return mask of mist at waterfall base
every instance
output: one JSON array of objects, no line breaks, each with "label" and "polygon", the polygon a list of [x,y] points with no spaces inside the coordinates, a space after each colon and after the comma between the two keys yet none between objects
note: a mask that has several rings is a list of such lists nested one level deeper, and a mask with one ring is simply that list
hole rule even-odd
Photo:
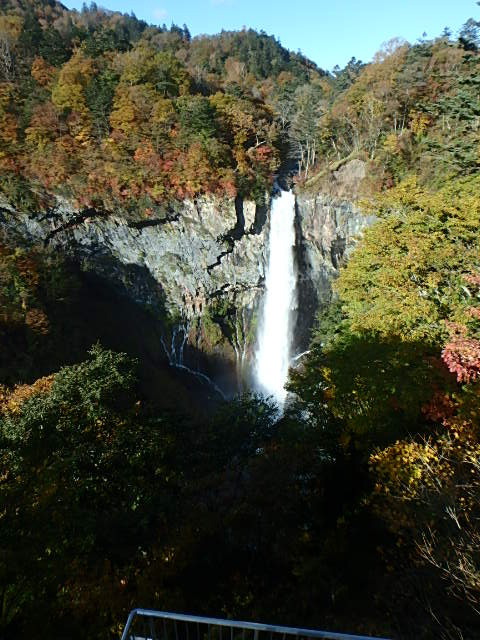
[{"label": "mist at waterfall base", "polygon": [[285,389],[290,363],[293,325],[292,318],[296,303],[296,274],[294,258],[295,236],[295,195],[290,191],[281,191],[279,196],[273,198],[271,209],[268,260],[265,283],[265,295],[260,319],[255,360],[255,376],[257,389],[266,395],[273,396],[280,406],[284,404],[287,393]]}]

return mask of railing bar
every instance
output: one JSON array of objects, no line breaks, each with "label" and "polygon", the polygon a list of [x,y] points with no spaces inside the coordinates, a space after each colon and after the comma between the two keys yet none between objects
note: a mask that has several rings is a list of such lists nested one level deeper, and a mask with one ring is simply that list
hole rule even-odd
[{"label": "railing bar", "polygon": [[308,638],[322,638],[328,640],[387,640],[389,639],[369,636],[363,636],[320,630],[296,628],[241,621],[236,621],[181,614],[151,610],[141,609],[135,609],[130,612],[124,632],[122,636],[122,640],[126,640],[129,636],[124,634],[130,630],[131,622],[134,616],[150,616],[156,618],[162,618],[167,620],[180,621],[198,622],[209,625],[209,640],[210,638],[210,624],[222,627],[227,627],[231,626],[240,629],[247,629],[261,631],[270,631],[274,633],[282,633],[286,635],[292,635],[296,636],[301,635]]},{"label": "railing bar", "polygon": [[175,640],[178,640],[178,634],[177,621],[178,620],[174,619],[174,624],[175,636]]},{"label": "railing bar", "polygon": [[211,630],[210,623],[208,623],[208,640],[211,640]]},{"label": "railing bar", "polygon": [[230,640],[234,640],[233,630],[233,626],[231,626],[230,629]]},{"label": "railing bar", "polygon": [[186,639],[189,640],[190,640],[189,635],[189,624],[190,623],[186,622]]},{"label": "railing bar", "polygon": [[222,634],[223,628],[221,625],[219,630],[220,636],[220,640],[222,640]]},{"label": "railing bar", "polygon": [[128,640],[128,637],[132,622],[134,618],[137,614],[137,610],[132,610],[129,614],[125,628],[122,634],[122,636],[121,640]]},{"label": "railing bar", "polygon": [[163,619],[164,636],[165,636],[164,640],[168,640],[167,622],[166,619]]}]

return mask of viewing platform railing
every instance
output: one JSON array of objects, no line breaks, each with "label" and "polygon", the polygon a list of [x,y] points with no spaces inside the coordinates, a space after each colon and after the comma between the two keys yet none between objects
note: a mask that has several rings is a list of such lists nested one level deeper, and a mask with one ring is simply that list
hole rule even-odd
[{"label": "viewing platform railing", "polygon": [[288,636],[293,636],[298,640],[309,638],[332,640],[386,640],[388,639],[318,630],[255,623],[196,616],[142,609],[135,609],[130,612],[121,640],[288,640]]}]

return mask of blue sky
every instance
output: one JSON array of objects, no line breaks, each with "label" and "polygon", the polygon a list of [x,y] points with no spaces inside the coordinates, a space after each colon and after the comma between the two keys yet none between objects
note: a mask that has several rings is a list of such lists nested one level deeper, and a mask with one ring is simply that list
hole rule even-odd
[{"label": "blue sky", "polygon": [[[480,8],[474,0],[351,0],[344,0],[337,3],[333,0],[277,0],[273,2],[266,0],[152,0],[97,0],[97,4],[109,9],[125,12],[133,11],[140,18],[154,24],[186,24],[193,35],[218,33],[222,28],[228,30],[250,27],[275,35],[285,47],[296,51],[300,50],[321,67],[330,70],[337,64],[344,66],[353,55],[367,63],[383,43],[394,37],[400,37],[415,43],[425,31],[428,37],[438,36],[446,25],[455,33],[470,16],[480,20]],[[66,0],[65,4],[70,8],[81,9],[82,1]]]}]

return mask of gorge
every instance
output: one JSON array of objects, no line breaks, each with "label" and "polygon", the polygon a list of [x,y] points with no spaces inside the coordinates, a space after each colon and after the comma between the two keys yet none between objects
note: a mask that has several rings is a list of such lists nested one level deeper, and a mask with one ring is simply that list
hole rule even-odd
[{"label": "gorge", "polygon": [[[313,195],[285,192],[264,207],[250,201],[207,196],[172,204],[163,217],[141,222],[93,211],[83,212],[59,199],[56,206],[41,214],[20,212],[4,202],[0,212],[0,227],[26,247],[38,243],[74,260],[84,272],[93,274],[119,293],[152,313],[158,326],[160,357],[170,365],[193,371],[196,378],[207,376],[226,396],[256,385],[257,332],[274,335],[261,321],[262,301],[269,274],[281,291],[292,290],[293,266],[284,271],[284,252],[291,256],[298,274],[298,300],[303,312],[285,319],[283,335],[290,334],[292,354],[306,350],[316,311],[330,302],[332,281],[365,225],[371,224],[372,217],[363,215],[351,201],[365,170],[360,161],[353,161],[335,175],[336,192]],[[289,239],[267,272],[268,237],[276,237],[274,222],[286,214],[289,221]],[[258,370],[261,386],[280,398],[283,383],[265,384],[265,377],[273,371],[283,380],[288,369],[286,356],[282,354],[282,363]],[[272,346],[269,358],[284,351]],[[279,311],[274,309],[268,313],[278,321]]]},{"label": "gorge", "polygon": [[[397,38],[385,44],[369,64],[355,58],[329,72],[300,52],[287,50],[276,37],[250,28],[193,36],[187,26],[150,24],[134,15],[91,5],[73,11],[55,0],[3,0],[0,15],[0,638],[42,638],[80,640],[117,640],[129,609],[137,607],[411,640],[480,638],[480,242],[480,23],[472,17],[458,35],[446,28],[439,37],[408,43]],[[303,35],[310,25],[324,53],[328,45],[317,36],[323,23],[344,50],[356,40],[343,37],[347,21],[369,12],[363,3],[350,12],[341,4],[338,23],[317,3],[294,8],[203,0],[219,16],[244,11],[247,25],[261,8],[293,34],[296,19]],[[430,34],[426,12],[384,9],[398,25],[400,15]],[[201,1],[172,4],[172,19],[189,4],[200,12]],[[198,31],[193,10],[186,20]]]}]

